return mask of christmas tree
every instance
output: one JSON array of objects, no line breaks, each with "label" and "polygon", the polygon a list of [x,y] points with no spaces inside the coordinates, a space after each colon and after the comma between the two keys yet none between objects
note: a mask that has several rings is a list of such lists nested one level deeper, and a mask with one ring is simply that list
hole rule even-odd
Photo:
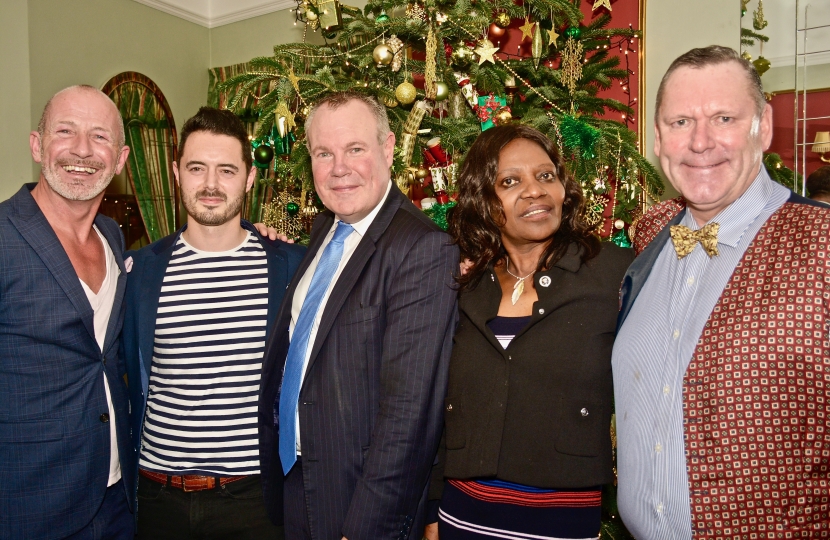
[{"label": "christmas tree", "polygon": [[[287,230],[286,222],[300,220],[316,212],[309,157],[304,143],[303,121],[311,104],[328,92],[354,89],[372,94],[385,104],[398,144],[393,173],[399,187],[417,202],[423,198],[423,207],[439,225],[445,225],[446,211],[452,204],[455,176],[465,151],[483,130],[503,122],[517,121],[536,127],[558,144],[571,172],[585,190],[588,220],[601,231],[606,207],[612,207],[611,218],[617,224],[614,242],[627,245],[624,224],[636,219],[646,199],[657,201],[664,188],[655,168],[638,152],[636,132],[628,128],[628,123],[606,118],[611,111],[630,119],[637,99],[624,103],[601,94],[615,83],[626,89],[632,71],[620,65],[620,57],[608,53],[615,49],[628,51],[641,35],[633,28],[610,28],[610,0],[595,0],[593,7],[606,12],[584,25],[579,0],[527,0],[519,6],[511,0],[428,0],[406,4],[398,0],[372,0],[361,10],[340,4],[337,0],[298,0],[296,19],[309,32],[321,32],[323,44],[297,43],[274,46],[274,56],[251,59],[245,72],[232,76],[219,85],[226,107],[258,117],[253,142],[256,163],[265,170],[264,179],[279,195],[265,212],[283,217],[279,228]],[[251,217],[263,218],[257,208],[266,198],[261,192],[253,197]],[[515,52],[505,50],[509,35],[521,42]]]}]

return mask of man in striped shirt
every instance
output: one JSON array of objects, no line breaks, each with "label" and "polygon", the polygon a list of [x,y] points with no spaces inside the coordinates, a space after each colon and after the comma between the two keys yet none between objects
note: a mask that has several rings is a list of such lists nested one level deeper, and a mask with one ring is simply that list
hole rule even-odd
[{"label": "man in striped shirt", "polygon": [[282,538],[281,529],[269,521],[262,502],[257,425],[257,407],[263,351],[270,325],[304,249],[262,237],[240,216],[244,200],[255,179],[246,129],[233,113],[204,107],[183,126],[175,171],[188,221],[181,230],[134,253],[128,281],[124,339],[132,412],[132,435],[138,479],[138,538]]}]

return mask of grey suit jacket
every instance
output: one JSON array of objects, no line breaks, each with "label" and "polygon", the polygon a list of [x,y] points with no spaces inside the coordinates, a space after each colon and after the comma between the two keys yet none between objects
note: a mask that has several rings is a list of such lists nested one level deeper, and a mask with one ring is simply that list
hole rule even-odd
[{"label": "grey suit jacket", "polygon": [[[351,539],[415,538],[419,529],[428,478],[441,432],[451,343],[457,316],[453,273],[458,269],[459,253],[447,237],[393,185],[390,194],[336,282],[325,307],[300,394],[299,407],[303,470],[311,529],[319,539]],[[297,278],[288,289],[266,349],[260,399],[260,450],[265,500],[273,520],[280,522],[283,477],[278,452],[278,434],[274,424],[275,407],[289,343],[288,330]],[[302,276],[322,244],[335,219],[327,210],[316,219],[309,249],[296,275]]]}]

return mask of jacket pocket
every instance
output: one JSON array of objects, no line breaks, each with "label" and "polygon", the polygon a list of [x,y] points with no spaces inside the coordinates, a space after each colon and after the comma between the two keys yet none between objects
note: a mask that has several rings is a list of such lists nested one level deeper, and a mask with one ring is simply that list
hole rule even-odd
[{"label": "jacket pocket", "polygon": [[555,446],[557,451],[564,454],[577,456],[594,457],[600,454],[605,437],[610,439],[610,420],[605,426],[601,425],[607,416],[600,402],[582,399],[570,399],[562,397],[560,401],[559,428],[556,438]]},{"label": "jacket pocket", "polygon": [[38,421],[0,422],[0,443],[28,443],[52,441],[60,440],[63,436],[63,423],[58,420],[40,420]]},{"label": "jacket pocket", "polygon": [[463,403],[460,398],[455,398],[449,397],[445,399],[445,405],[444,409],[446,432],[446,448],[449,450],[460,449],[466,447],[466,427],[464,422]]}]

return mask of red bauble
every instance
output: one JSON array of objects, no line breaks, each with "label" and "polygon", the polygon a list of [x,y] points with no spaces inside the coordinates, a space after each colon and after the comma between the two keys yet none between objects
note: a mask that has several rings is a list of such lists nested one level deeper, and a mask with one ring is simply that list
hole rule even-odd
[{"label": "red bauble", "polygon": [[502,37],[506,34],[506,29],[499,26],[495,23],[492,23],[489,27],[488,36],[488,40],[489,38],[492,42],[494,39],[498,39]]}]

